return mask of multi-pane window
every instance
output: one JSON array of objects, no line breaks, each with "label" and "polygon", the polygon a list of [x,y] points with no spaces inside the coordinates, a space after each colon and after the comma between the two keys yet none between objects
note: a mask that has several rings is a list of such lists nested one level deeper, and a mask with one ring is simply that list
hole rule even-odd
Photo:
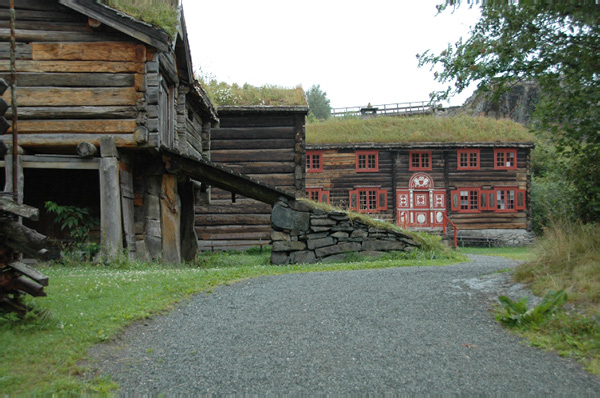
[{"label": "multi-pane window", "polygon": [[376,188],[358,188],[350,191],[350,199],[349,197],[350,210],[367,213],[382,211],[387,210],[387,191]]},{"label": "multi-pane window", "polygon": [[496,206],[497,210],[511,210],[515,209],[515,190],[503,189],[496,189]]},{"label": "multi-pane window", "polygon": [[356,151],[356,172],[373,172],[378,171],[379,151]]},{"label": "multi-pane window", "polygon": [[322,151],[306,151],[306,164],[307,172],[322,172],[323,170]]},{"label": "multi-pane window", "polygon": [[460,190],[460,210],[478,210],[479,208],[478,204],[479,196],[479,190]]},{"label": "multi-pane window", "polygon": [[516,149],[494,149],[494,169],[501,170],[508,170],[517,168],[516,157]]},{"label": "multi-pane window", "polygon": [[329,204],[329,191],[327,191],[322,188],[308,188],[306,189],[307,197],[311,200],[317,202]]},{"label": "multi-pane window", "polygon": [[457,152],[457,170],[480,170],[480,149],[459,149]]},{"label": "multi-pane window", "polygon": [[409,154],[409,170],[432,170],[432,151],[410,151]]},{"label": "multi-pane window", "polygon": [[500,212],[513,212],[526,209],[525,201],[526,191],[515,188],[507,188],[503,187],[499,188],[486,190],[477,188],[460,188],[451,192],[451,202],[452,210],[462,213],[469,212],[491,211]]}]

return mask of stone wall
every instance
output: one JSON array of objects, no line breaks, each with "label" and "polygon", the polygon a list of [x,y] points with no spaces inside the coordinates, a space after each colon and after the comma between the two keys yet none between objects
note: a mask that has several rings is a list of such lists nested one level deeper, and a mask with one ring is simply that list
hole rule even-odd
[{"label": "stone wall", "polygon": [[351,220],[345,212],[333,211],[328,212],[312,206],[306,201],[288,201],[282,198],[274,205],[271,217],[272,228],[271,237],[273,241],[271,263],[279,265],[284,264],[326,262],[337,262],[346,260],[350,253],[358,253],[362,256],[378,256],[390,251],[409,251],[420,246],[410,236],[401,232],[376,228],[356,220]]},{"label": "stone wall", "polygon": [[[473,238],[478,239],[482,245],[502,247],[511,246],[509,247],[531,245],[535,243],[535,234],[532,232],[520,229],[487,229],[483,230],[459,230],[457,234],[459,241],[464,241],[468,244],[474,242]],[[484,239],[488,239],[490,243],[481,241]]]}]

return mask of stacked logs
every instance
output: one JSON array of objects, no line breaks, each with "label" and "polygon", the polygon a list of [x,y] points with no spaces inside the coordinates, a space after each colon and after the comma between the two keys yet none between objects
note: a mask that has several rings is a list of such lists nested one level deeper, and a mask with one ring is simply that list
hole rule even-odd
[{"label": "stacked logs", "polygon": [[18,218],[23,217],[37,221],[39,214],[38,209],[25,205],[20,205],[6,198],[0,198],[0,307],[6,311],[15,312],[21,316],[25,315],[30,309],[21,301],[23,294],[28,294],[35,297],[46,296],[43,288],[48,285],[48,277],[19,260],[23,254],[29,257],[42,258],[47,253],[46,247],[47,237],[19,223]]}]

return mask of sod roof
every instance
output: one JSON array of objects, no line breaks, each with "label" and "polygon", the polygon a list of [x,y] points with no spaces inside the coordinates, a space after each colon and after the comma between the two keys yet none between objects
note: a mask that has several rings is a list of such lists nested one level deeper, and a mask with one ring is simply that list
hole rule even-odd
[{"label": "sod roof", "polygon": [[459,146],[466,143],[489,144],[500,145],[509,143],[512,145],[521,143],[525,146],[532,146],[534,139],[534,134],[525,127],[508,119],[496,119],[484,117],[474,117],[466,115],[450,116],[435,116],[431,115],[416,117],[380,117],[364,119],[356,118],[348,118],[330,119],[326,121],[310,123],[306,125],[306,144],[312,146],[327,146],[331,145],[356,146],[363,146],[367,145],[376,146],[394,144],[402,146],[409,144],[430,144],[435,147],[444,144],[451,144]]}]

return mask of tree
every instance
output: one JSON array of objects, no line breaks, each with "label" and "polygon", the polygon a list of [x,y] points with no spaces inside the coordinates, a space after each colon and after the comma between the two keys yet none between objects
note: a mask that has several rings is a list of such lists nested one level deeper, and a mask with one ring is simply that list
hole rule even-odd
[{"label": "tree", "polygon": [[[478,83],[478,90],[482,90],[495,100],[515,83],[526,81],[536,81],[541,86],[542,94],[533,115],[533,128],[539,131],[548,131],[560,152],[570,158],[572,166],[566,172],[573,182],[579,198],[578,211],[581,218],[587,221],[599,221],[600,214],[600,7],[594,0],[539,2],[522,0],[517,3],[494,1],[482,2],[480,19],[470,32],[470,36],[466,41],[460,40],[437,55],[427,52],[419,57],[419,66],[430,64],[432,69],[440,64],[444,71],[434,73],[434,78],[441,83],[455,83],[445,90],[431,94],[432,100],[442,100],[462,91],[472,83]],[[442,11],[448,6],[442,5],[437,8]]]},{"label": "tree", "polygon": [[312,113],[313,116],[318,119],[328,119],[331,113],[331,109],[330,102],[326,95],[326,92],[321,91],[320,85],[313,85],[306,93],[308,103],[309,107],[309,113]]}]

